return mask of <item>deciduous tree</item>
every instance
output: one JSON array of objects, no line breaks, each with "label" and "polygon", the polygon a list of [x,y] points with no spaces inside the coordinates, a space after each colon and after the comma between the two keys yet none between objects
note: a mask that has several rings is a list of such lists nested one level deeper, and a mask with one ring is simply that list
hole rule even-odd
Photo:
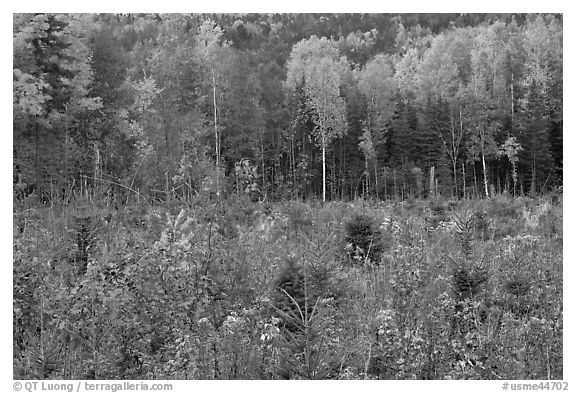
[{"label": "deciduous tree", "polygon": [[286,84],[286,88],[294,90],[299,83],[304,83],[304,89],[315,112],[314,120],[316,125],[314,136],[322,151],[323,189],[322,193],[324,202],[326,198],[326,151],[332,140],[346,133],[347,128],[345,104],[340,95],[340,81],[342,73],[347,70],[346,62],[338,57],[338,52],[333,43],[325,38],[320,39],[314,36],[308,40],[303,40],[293,48],[288,65],[288,70]]}]

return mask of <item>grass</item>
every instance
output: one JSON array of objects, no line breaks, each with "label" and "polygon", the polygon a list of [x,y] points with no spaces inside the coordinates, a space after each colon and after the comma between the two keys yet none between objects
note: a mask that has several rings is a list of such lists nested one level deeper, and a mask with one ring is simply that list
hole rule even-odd
[{"label": "grass", "polygon": [[[137,206],[114,210],[98,203],[77,201],[69,205],[26,209],[14,213],[14,370],[14,379],[557,379],[563,379],[562,310],[562,207],[544,197],[539,200],[495,198],[488,200],[447,202],[422,200],[408,203],[334,202],[324,204],[290,201],[274,204],[254,204],[242,198],[228,200],[222,207],[200,199],[188,205]],[[360,244],[362,233],[369,233],[369,244],[377,253],[350,251],[351,239]],[[301,278],[279,289],[276,283],[291,281],[285,266],[295,262]],[[351,236],[354,226],[362,232]]]}]

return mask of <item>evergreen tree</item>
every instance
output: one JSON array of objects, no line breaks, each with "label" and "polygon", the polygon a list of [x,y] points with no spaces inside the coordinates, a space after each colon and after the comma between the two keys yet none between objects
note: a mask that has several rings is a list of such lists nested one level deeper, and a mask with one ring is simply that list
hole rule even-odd
[{"label": "evergreen tree", "polygon": [[543,97],[535,81],[533,81],[529,88],[521,109],[522,119],[520,125],[520,131],[518,140],[523,149],[519,154],[519,166],[521,175],[520,178],[525,192],[529,191],[531,195],[536,195],[547,182],[548,186],[552,183],[552,179],[547,178],[553,173],[553,161],[551,153],[551,147],[549,139],[549,123],[544,105],[547,97]]},{"label": "evergreen tree", "polygon": [[[88,125],[92,118],[88,113],[101,107],[101,98],[92,96],[89,91],[92,80],[92,73],[90,65],[90,52],[81,36],[91,22],[89,18],[82,16],[36,14],[18,16],[15,25],[13,69],[15,78],[14,91],[14,144],[19,153],[17,166],[27,180],[34,180],[37,195],[41,200],[49,184],[56,185],[57,192],[65,189],[72,176],[77,176],[79,171],[72,172],[72,168],[89,170],[92,166],[92,139]],[[33,167],[35,174],[30,173]]]}]

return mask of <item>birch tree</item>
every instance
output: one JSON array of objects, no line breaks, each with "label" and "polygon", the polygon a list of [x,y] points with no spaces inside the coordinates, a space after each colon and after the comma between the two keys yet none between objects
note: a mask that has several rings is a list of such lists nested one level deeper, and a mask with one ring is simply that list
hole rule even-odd
[{"label": "birch tree", "polygon": [[489,188],[487,162],[487,158],[497,156],[498,148],[495,142],[494,137],[500,127],[495,118],[496,70],[497,54],[485,29],[479,32],[474,41],[471,55],[472,73],[470,82],[468,86],[468,96],[470,123],[470,140],[468,154],[474,160],[481,159],[485,196],[489,197]]},{"label": "birch tree", "polygon": [[347,132],[346,108],[345,103],[340,94],[341,75],[347,70],[347,62],[338,56],[338,51],[333,42],[325,38],[320,39],[314,36],[296,44],[292,50],[287,66],[288,70],[285,86],[288,90],[295,90],[299,84],[303,84],[304,91],[315,113],[314,120],[315,125],[314,137],[322,152],[322,174],[323,200],[326,201],[326,151],[332,140],[341,136]]},{"label": "birch tree", "polygon": [[216,168],[215,172],[216,184],[216,195],[220,197],[220,181],[219,177],[221,156],[221,136],[219,130],[219,112],[222,110],[218,108],[218,87],[222,88],[223,82],[222,73],[220,67],[223,56],[226,48],[230,48],[230,43],[222,40],[223,31],[222,28],[210,20],[206,20],[198,29],[196,51],[198,58],[206,69],[206,73],[212,90],[211,95],[213,110],[214,138],[215,144]]}]

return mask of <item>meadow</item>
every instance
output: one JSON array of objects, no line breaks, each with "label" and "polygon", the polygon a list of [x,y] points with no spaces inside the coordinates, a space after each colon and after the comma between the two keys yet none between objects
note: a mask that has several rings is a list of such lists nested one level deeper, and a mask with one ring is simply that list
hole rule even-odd
[{"label": "meadow", "polygon": [[41,207],[21,206],[15,209],[13,227],[13,379],[542,379],[563,379],[563,333],[562,194],[533,199],[497,196],[487,199],[454,201],[437,199],[396,202],[304,202],[254,203],[243,197],[233,197],[221,203],[202,197],[185,204],[174,201],[152,206],[140,203],[113,209],[104,199],[80,198],[67,204]]}]

